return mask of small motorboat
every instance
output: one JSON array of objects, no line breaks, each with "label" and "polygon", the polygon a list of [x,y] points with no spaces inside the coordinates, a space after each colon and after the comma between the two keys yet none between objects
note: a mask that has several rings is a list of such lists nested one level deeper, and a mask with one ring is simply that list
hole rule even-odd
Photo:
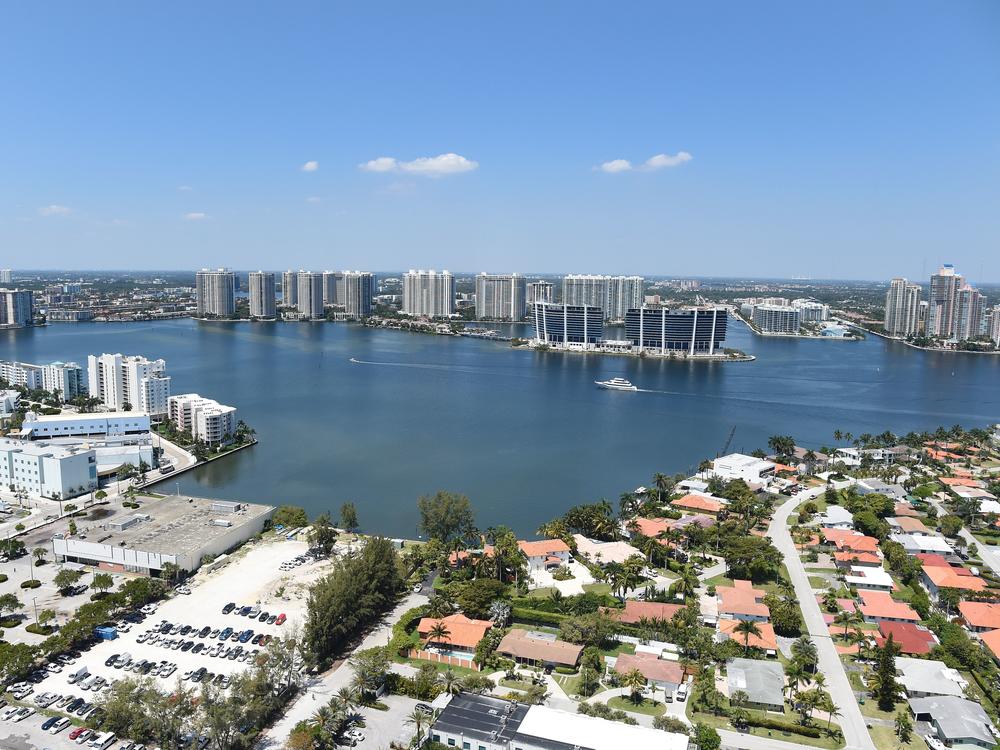
[{"label": "small motorboat", "polygon": [[626,379],[620,377],[616,377],[609,380],[603,381],[595,381],[596,385],[601,388],[614,390],[638,392],[638,388]]}]

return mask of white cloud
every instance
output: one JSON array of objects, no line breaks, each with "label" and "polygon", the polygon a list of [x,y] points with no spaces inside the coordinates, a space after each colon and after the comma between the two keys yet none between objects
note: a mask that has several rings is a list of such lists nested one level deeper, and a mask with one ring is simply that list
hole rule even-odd
[{"label": "white cloud", "polygon": [[193,187],[192,187],[188,185],[181,185],[177,187],[177,190],[183,192],[188,192],[193,191]]},{"label": "white cloud", "polygon": [[44,216],[59,216],[66,215],[72,212],[72,209],[66,206],[53,204],[39,208],[38,211],[39,215]]},{"label": "white cloud", "polygon": [[693,159],[692,155],[685,151],[679,151],[676,155],[662,154],[658,154],[651,157],[642,165],[642,169],[649,171],[679,166]]},{"label": "white cloud", "polygon": [[319,168],[319,161],[311,160],[304,163],[301,167],[301,171],[310,172],[316,172]]},{"label": "white cloud", "polygon": [[183,215],[183,219],[189,221],[197,221],[204,220],[208,218],[207,214],[203,212],[190,212]]},{"label": "white cloud", "polygon": [[391,157],[380,157],[361,164],[359,168],[365,171],[381,173],[392,172],[398,172],[422,175],[432,177],[436,177],[473,171],[479,167],[478,162],[470,160],[463,156],[453,153],[447,153],[432,157],[422,157],[409,161],[399,161]]},{"label": "white cloud", "polygon": [[317,196],[311,196],[306,198],[306,202],[312,204],[317,204],[321,202],[321,198]]},{"label": "white cloud", "polygon": [[601,164],[597,169],[598,169],[607,173],[616,173],[632,170],[632,165],[628,160],[620,159],[615,159]]},{"label": "white cloud", "polygon": [[685,151],[679,151],[676,155],[662,154],[656,154],[637,167],[627,160],[623,159],[616,159],[602,163],[594,169],[608,173],[617,173],[631,171],[652,171],[679,166],[693,159],[692,155]]}]

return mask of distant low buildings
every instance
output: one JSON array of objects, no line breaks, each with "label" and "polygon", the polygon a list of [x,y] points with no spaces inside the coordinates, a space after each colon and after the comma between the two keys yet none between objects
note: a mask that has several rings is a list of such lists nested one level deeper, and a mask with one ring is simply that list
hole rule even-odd
[{"label": "distant low buildings", "polygon": [[40,415],[29,410],[25,415],[20,434],[25,438],[36,441],[54,438],[79,438],[83,439],[112,437],[147,436],[150,430],[150,418],[148,414],[141,412],[64,413],[56,415]]}]

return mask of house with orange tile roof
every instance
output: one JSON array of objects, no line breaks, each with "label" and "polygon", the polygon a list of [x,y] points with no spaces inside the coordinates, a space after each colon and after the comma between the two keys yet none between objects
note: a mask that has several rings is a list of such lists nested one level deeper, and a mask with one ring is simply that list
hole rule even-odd
[{"label": "house with orange tile roof", "polygon": [[919,622],[920,618],[918,613],[911,608],[908,604],[894,600],[889,593],[882,591],[864,590],[858,592],[862,603],[859,608],[866,622],[874,623],[889,622]]},{"label": "house with orange tile roof", "polygon": [[683,605],[669,603],[649,602],[627,599],[624,609],[614,608],[601,608],[602,612],[609,617],[623,623],[637,624],[644,620],[653,620],[670,621],[677,612],[683,609]]},{"label": "house with orange tile roof", "polygon": [[826,543],[834,546],[837,551],[847,551],[875,553],[878,549],[878,539],[868,536],[856,531],[837,529],[821,529],[821,533]]},{"label": "house with orange tile roof", "polygon": [[968,628],[972,632],[981,633],[1000,628],[1000,603],[993,602],[963,601],[958,604],[959,611]]},{"label": "house with orange tile roof", "polygon": [[758,622],[768,621],[770,616],[770,609],[763,602],[766,591],[753,588],[752,582],[747,580],[735,580],[732,587],[724,586],[716,586],[716,592],[719,618],[747,620]]},{"label": "house with orange tile roof", "polygon": [[749,645],[750,648],[758,648],[762,650],[769,656],[776,656],[778,647],[776,636],[772,624],[768,622],[762,622],[756,623],[761,635],[750,634],[746,641],[744,634],[737,632],[736,628],[741,620],[725,619],[719,619],[717,627],[717,631],[723,641],[730,639],[734,640],[742,646]]},{"label": "house with orange tile roof", "polygon": [[473,563],[478,559],[482,557],[491,557],[493,553],[493,546],[488,544],[479,550],[455,550],[450,553],[448,559],[448,565],[453,568],[457,568],[469,563]]},{"label": "house with orange tile roof", "polygon": [[566,543],[560,539],[548,539],[537,541],[527,541],[519,540],[518,545],[522,553],[527,558],[529,574],[535,572],[557,568],[569,562],[571,556],[570,549]]},{"label": "house with orange tile roof", "polygon": [[672,528],[671,524],[669,519],[657,518],[636,518],[628,524],[628,528],[633,536],[637,533],[650,538],[656,538],[661,534]]},{"label": "house with orange tile roof", "polygon": [[942,484],[949,487],[962,487],[985,488],[985,484],[982,480],[978,480],[967,477],[939,477],[938,481]]},{"label": "house with orange tile roof", "polygon": [[721,499],[694,494],[688,494],[678,499],[671,501],[671,505],[676,508],[694,513],[700,513],[715,516],[719,514],[726,505]]},{"label": "house with orange tile roof", "polygon": [[[422,618],[418,624],[417,631],[421,638],[425,640],[425,646],[447,646],[452,648],[470,652],[474,652],[476,647],[485,634],[493,625],[492,621],[471,619],[460,613],[456,613],[442,618]],[[442,637],[429,641],[430,632],[439,623],[443,624],[448,632]]]},{"label": "house with orange tile roof", "polygon": [[903,516],[912,517],[919,517],[919,513],[909,501],[901,501],[894,504],[894,515],[897,517]]},{"label": "house with orange tile roof", "polygon": [[921,569],[921,580],[927,588],[932,599],[936,601],[942,589],[951,588],[969,592],[976,592],[983,591],[988,586],[984,580],[965,571],[966,575],[961,573],[957,569],[931,566]]},{"label": "house with orange tile roof", "polygon": [[1000,666],[1000,629],[996,629],[982,634],[980,638],[982,642],[991,653],[995,662]]},{"label": "house with orange tile roof", "polygon": [[883,564],[883,559],[876,554],[868,552],[858,552],[847,550],[849,551],[835,552],[833,555],[836,567],[843,570],[848,570],[852,567],[872,567],[881,568]]},{"label": "house with orange tile roof", "polygon": [[953,452],[931,448],[927,448],[925,451],[926,455],[933,460],[940,461],[947,464],[961,461],[964,457]]},{"label": "house with orange tile roof", "polygon": [[636,669],[646,678],[647,682],[670,693],[676,690],[683,681],[684,677],[684,670],[679,662],[660,658],[655,654],[644,652],[630,654],[623,652],[616,658],[615,671],[623,676]]}]

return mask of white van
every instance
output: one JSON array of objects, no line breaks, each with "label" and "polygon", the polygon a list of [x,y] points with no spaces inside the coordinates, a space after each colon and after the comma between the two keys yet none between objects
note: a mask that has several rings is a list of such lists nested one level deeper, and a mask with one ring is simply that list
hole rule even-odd
[{"label": "white van", "polygon": [[95,750],[105,750],[113,744],[116,740],[116,735],[112,732],[106,732],[95,736],[88,742],[88,748]]}]

